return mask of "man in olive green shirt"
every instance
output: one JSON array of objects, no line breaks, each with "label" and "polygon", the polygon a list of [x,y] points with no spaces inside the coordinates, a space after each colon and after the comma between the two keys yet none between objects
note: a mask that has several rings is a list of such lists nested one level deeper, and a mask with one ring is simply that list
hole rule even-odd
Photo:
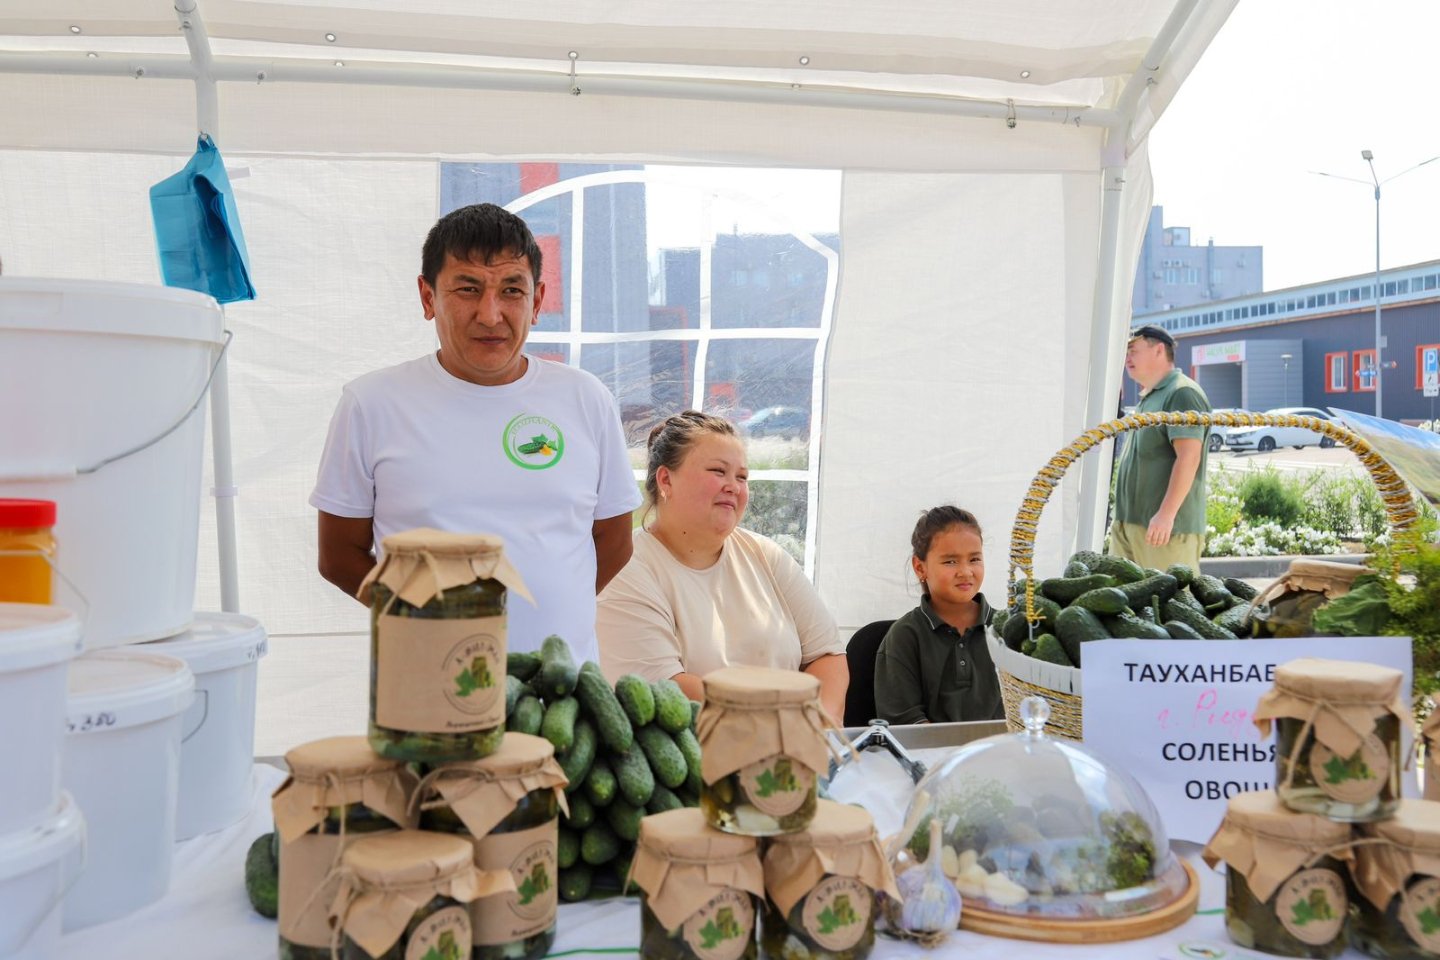
[{"label": "man in olive green shirt", "polygon": [[1004,717],[997,673],[986,642],[985,631],[993,612],[981,593],[974,598],[981,608],[976,623],[963,634],[936,614],[927,595],[922,595],[920,605],[894,622],[877,652],[874,687],[877,716],[892,724],[989,720]]},{"label": "man in olive green shirt", "polygon": [[[1130,433],[1119,460],[1109,551],[1144,566],[1163,570],[1178,561],[1198,570],[1206,526],[1206,426],[1153,426]],[[1133,332],[1127,346],[1125,369],[1143,390],[1136,412],[1210,411],[1209,401],[1201,387],[1174,367],[1174,338],[1161,328],[1147,324]]]}]

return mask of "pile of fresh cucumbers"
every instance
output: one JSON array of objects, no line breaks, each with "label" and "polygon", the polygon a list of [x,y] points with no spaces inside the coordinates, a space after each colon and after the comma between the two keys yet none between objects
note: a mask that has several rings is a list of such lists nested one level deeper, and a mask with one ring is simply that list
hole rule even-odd
[{"label": "pile of fresh cucumbers", "polygon": [[643,816],[684,806],[697,806],[701,781],[700,748],[694,727],[700,704],[689,700],[673,679],[652,683],[630,673],[619,678],[612,689],[594,661],[576,665],[565,640],[551,635],[537,653],[509,653],[507,660],[507,730],[541,736],[549,740],[570,783],[565,792],[570,814],[561,816],[557,853],[560,897],[572,901],[586,898],[597,879],[606,886],[623,884]]},{"label": "pile of fresh cucumbers", "polygon": [[1164,571],[1142,567],[1128,559],[1081,550],[1071,557],[1061,576],[1039,582],[1033,603],[1040,620],[1032,625],[1025,617],[1025,582],[1019,582],[1010,608],[996,613],[991,626],[1010,648],[1060,666],[1081,667],[1083,645],[1091,640],[1111,638],[1162,639],[1234,639],[1251,637],[1250,604],[1257,590],[1242,580],[1209,576],[1179,563]]}]

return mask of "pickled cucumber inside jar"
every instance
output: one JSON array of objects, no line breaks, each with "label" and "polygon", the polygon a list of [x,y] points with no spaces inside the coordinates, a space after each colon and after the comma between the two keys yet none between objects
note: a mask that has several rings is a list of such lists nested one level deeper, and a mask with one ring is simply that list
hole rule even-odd
[{"label": "pickled cucumber inside jar", "polygon": [[1431,960],[1440,955],[1440,878],[1417,874],[1411,876],[1404,890],[1392,897],[1385,910],[1378,910],[1365,897],[1357,897],[1358,910],[1353,917],[1352,944],[1370,956],[1392,960]]},{"label": "pickled cucumber inside jar", "polygon": [[[483,897],[470,904],[473,933],[472,960],[537,960],[545,955],[554,941],[558,901],[558,819],[567,779],[555,759],[553,746],[543,738],[511,732],[497,753],[479,760],[421,769],[424,774],[419,788],[422,829],[465,835],[474,842],[476,863],[482,870],[509,873],[514,890]],[[526,792],[514,796],[517,784]]]},{"label": "pickled cucumber inside jar", "polygon": [[[490,704],[491,723],[476,729],[450,733],[431,730],[400,729],[381,724],[382,676],[382,631],[387,617],[424,621],[456,621],[462,624],[481,618],[504,618],[506,593],[504,586],[495,580],[482,580],[448,590],[418,608],[394,596],[382,582],[373,588],[369,740],[376,754],[401,761],[431,764],[482,758],[498,750],[504,738],[503,690],[505,657],[503,627],[498,641],[491,635],[476,648],[476,641],[457,635],[457,644],[451,649],[444,675],[435,677],[435,693],[430,710],[456,715],[461,723]],[[498,697],[498,720],[493,709]]]},{"label": "pickled cucumber inside jar", "polygon": [[1401,726],[1411,722],[1410,708],[1400,693],[1404,675],[1399,670],[1374,664],[1301,657],[1276,666],[1273,687],[1261,697],[1253,717],[1262,737],[1268,736],[1273,723],[1276,727],[1276,789],[1288,809],[1346,822],[1373,822],[1391,817],[1400,800]]},{"label": "pickled cucumber inside jar", "polygon": [[759,954],[755,936],[756,898],[746,891],[727,888],[721,891],[680,925],[668,930],[649,908],[648,902],[642,896],[640,956],[650,960],[755,960]]},{"label": "pickled cucumber inside jar", "polygon": [[1387,714],[1375,720],[1375,729],[1350,756],[1340,756],[1317,739],[1313,728],[1300,719],[1282,717],[1276,723],[1277,790],[1287,806],[1294,810],[1319,814],[1333,820],[1367,822],[1382,819],[1392,814],[1401,799],[1400,776],[1400,724],[1396,717]]},{"label": "pickled cucumber inside jar", "polygon": [[416,830],[406,830],[358,839],[344,851],[338,873],[340,884],[329,914],[344,960],[468,960],[473,942],[469,902],[493,881],[474,865],[474,844],[466,837]]},{"label": "pickled cucumber inside jar", "polygon": [[694,808],[680,808],[643,817],[628,880],[641,894],[641,957],[681,960],[736,960],[758,956],[755,933],[757,908],[765,892],[764,874],[758,854],[758,841],[753,837],[716,832],[708,827],[702,813]]},{"label": "pickled cucumber inside jar", "polygon": [[1342,954],[1347,946],[1346,925],[1349,914],[1350,900],[1342,865],[1332,857],[1322,857],[1311,866],[1292,874],[1268,900],[1262,901],[1254,894],[1244,876],[1232,869],[1227,871],[1226,929],[1231,939],[1240,946],[1282,956],[1329,960]]},{"label": "pickled cucumber inside jar", "polygon": [[522,579],[505,556],[501,538],[482,534],[460,534],[418,528],[384,537],[379,561],[366,577],[359,592],[371,605],[370,741],[378,754],[410,762],[437,763],[480,758],[496,751],[503,739],[507,649],[506,598],[510,588],[531,599]]},{"label": "pickled cucumber inside jar", "polygon": [[812,771],[792,758],[778,755],[721,778],[711,784],[702,784],[700,795],[701,806],[711,826],[717,829],[749,836],[771,836],[804,830],[813,819],[818,795],[816,779]]},{"label": "pickled cucumber inside jar", "polygon": [[763,911],[761,938],[764,956],[769,960],[863,960],[870,955],[875,941],[874,918],[875,897],[871,889],[854,878],[826,875],[808,895],[794,905],[787,916],[772,903],[767,903]]},{"label": "pickled cucumber inside jar", "polygon": [[472,954],[470,918],[466,905],[446,896],[436,896],[414,913],[401,937],[389,949],[378,955],[373,955],[347,936],[343,938],[341,957],[346,960],[467,960]]},{"label": "pickled cucumber inside jar", "polygon": [[[290,776],[272,797],[272,810],[279,835],[280,893],[278,928],[280,956],[289,960],[330,960],[331,930],[326,915],[338,881],[333,880],[318,894],[346,845],[362,838],[399,830],[411,821],[406,805],[417,780],[402,763],[377,756],[363,736],[328,737],[300,745],[285,753]],[[375,807],[368,806],[361,798],[369,798]]]}]

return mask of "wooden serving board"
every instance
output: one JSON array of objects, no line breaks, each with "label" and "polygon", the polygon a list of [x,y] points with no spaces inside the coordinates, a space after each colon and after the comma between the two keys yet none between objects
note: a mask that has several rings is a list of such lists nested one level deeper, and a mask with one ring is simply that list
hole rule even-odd
[{"label": "wooden serving board", "polygon": [[960,928],[984,934],[1027,940],[1061,943],[1089,944],[1138,939],[1159,934],[1181,925],[1196,912],[1199,893],[1199,882],[1192,865],[1182,860],[1188,882],[1185,892],[1174,902],[1150,913],[1124,918],[1080,920],[1053,919],[1009,914],[963,904]]}]

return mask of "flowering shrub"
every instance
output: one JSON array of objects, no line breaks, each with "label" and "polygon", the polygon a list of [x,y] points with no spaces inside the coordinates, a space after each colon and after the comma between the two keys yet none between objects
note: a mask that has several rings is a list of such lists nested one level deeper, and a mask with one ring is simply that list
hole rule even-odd
[{"label": "flowering shrub", "polygon": [[1243,519],[1227,532],[1221,533],[1213,527],[1208,528],[1204,556],[1261,556],[1307,554],[1329,554],[1341,552],[1341,541],[1335,534],[1305,525],[1285,527],[1273,521],[1267,521],[1252,525]]}]

